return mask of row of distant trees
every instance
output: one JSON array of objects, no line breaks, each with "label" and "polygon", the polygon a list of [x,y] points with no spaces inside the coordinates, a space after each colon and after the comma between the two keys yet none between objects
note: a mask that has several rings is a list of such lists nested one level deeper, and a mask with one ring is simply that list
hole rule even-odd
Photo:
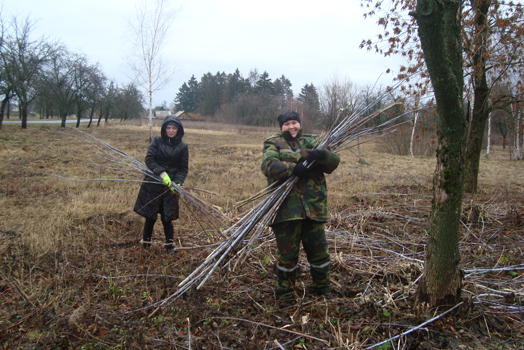
[{"label": "row of distant trees", "polygon": [[[44,118],[59,116],[64,127],[69,115],[76,115],[78,127],[81,118],[87,117],[99,125],[101,121],[116,118],[123,120],[141,117],[144,113],[144,96],[136,84],[120,85],[106,76],[99,66],[88,61],[84,54],[72,52],[61,43],[51,41],[44,37],[36,38],[32,36],[33,22],[28,18],[21,19],[13,16],[9,21],[0,16],[0,129],[5,116],[10,119],[11,106],[17,106],[22,127],[26,129],[28,112],[32,111]],[[248,77],[244,78],[238,69],[233,73],[204,74],[198,82],[194,76],[181,86],[175,98],[177,109],[212,116],[215,120],[252,125],[270,126],[276,123],[276,115],[285,108],[291,108],[300,112],[305,126],[313,128],[325,128],[331,125],[341,109],[371,100],[382,93],[368,88],[359,88],[347,79],[336,75],[318,89],[313,83],[304,85],[298,96],[294,96],[291,81],[283,75],[273,81],[265,71],[261,74],[255,69],[250,71]]]},{"label": "row of distant trees", "polygon": [[[213,116],[217,120],[236,122],[243,124],[269,126],[275,123],[275,111],[292,107],[295,102],[292,87],[291,81],[283,75],[273,81],[265,70],[261,75],[257,70],[251,70],[248,77],[244,78],[237,68],[234,73],[217,72],[214,76],[211,72],[204,74],[199,81],[193,76],[181,86],[174,100],[178,109],[203,115]],[[318,92],[312,83],[303,88],[299,98],[301,102],[316,113],[318,109]]]},{"label": "row of distant trees", "polygon": [[[5,116],[10,117],[10,106],[16,105],[23,129],[27,127],[27,116],[30,111],[37,113],[41,118],[60,117],[63,127],[69,115],[76,115],[78,127],[81,118],[87,117],[99,125],[101,121],[116,118],[123,120],[138,118],[144,115],[144,96],[136,84],[119,85],[107,77],[97,64],[91,64],[83,54],[72,52],[59,42],[51,42],[46,37],[32,38],[32,23],[29,18],[21,19],[14,17],[9,20],[0,17],[0,129]],[[244,78],[238,69],[233,73],[204,74],[198,82],[194,76],[181,86],[175,98],[177,109],[212,116],[215,120],[252,125],[270,126],[276,123],[276,115],[285,108],[291,108],[300,112],[305,126],[317,129],[331,126],[341,108],[349,107],[372,100],[382,93],[369,88],[359,88],[348,79],[335,75],[318,89],[313,83],[304,85],[298,96],[294,96],[291,81],[283,75],[273,81],[265,71],[261,74],[255,69],[250,71],[248,77]]]},{"label": "row of distant trees", "polygon": [[92,121],[96,111],[99,125],[101,120],[111,118],[127,119],[139,117],[143,112],[143,96],[134,83],[122,86],[107,78],[97,64],[91,64],[83,54],[72,52],[59,42],[52,42],[43,37],[33,39],[31,34],[33,23],[27,18],[22,20],[14,16],[9,20],[0,19],[0,98],[0,129],[5,115],[9,116],[11,103],[18,105],[22,128],[26,128],[29,108],[39,113],[43,119],[59,115],[64,126],[68,115],[75,114],[79,123],[81,117],[90,117]]},{"label": "row of distant trees", "polygon": [[[282,110],[287,108],[299,111],[303,119],[305,126],[317,129],[325,129],[332,125],[342,108],[350,112],[379,98],[385,92],[368,87],[359,87],[350,80],[337,74],[317,88],[313,83],[304,85],[297,96],[294,95],[291,81],[284,75],[272,80],[266,70],[262,73],[253,68],[245,78],[237,68],[233,73],[218,72],[214,75],[209,72],[205,74],[198,81],[194,75],[186,82],[182,84],[174,100],[177,109],[213,117],[216,120],[250,125],[265,126],[274,126],[276,122],[276,115]],[[370,111],[380,108],[384,104],[395,100],[395,96],[387,96]]]},{"label": "row of distant trees", "polygon": [[[276,115],[286,107],[299,111],[307,128],[321,130],[330,127],[335,121],[341,108],[345,108],[348,113],[355,111],[360,107],[381,101],[367,112],[371,113],[390,103],[402,100],[405,108],[399,108],[374,120],[378,124],[395,115],[406,113],[404,119],[416,120],[415,130],[423,130],[427,133],[436,133],[436,113],[433,94],[419,84],[420,91],[426,91],[425,95],[418,95],[402,90],[395,91],[395,95],[387,95],[386,90],[356,84],[346,77],[335,74],[318,88],[313,83],[304,85],[296,97],[293,92],[291,81],[283,75],[273,81],[265,70],[261,75],[255,68],[245,78],[237,68],[233,73],[218,72],[214,75],[209,72],[205,74],[198,81],[194,75],[180,87],[174,101],[176,109],[212,117],[216,120],[226,122],[262,126],[274,126],[276,122]],[[522,136],[522,110],[520,101],[511,80],[499,80],[491,89],[491,98],[494,104],[489,121],[492,135],[499,135],[505,148],[509,137],[514,141],[517,136]]]}]

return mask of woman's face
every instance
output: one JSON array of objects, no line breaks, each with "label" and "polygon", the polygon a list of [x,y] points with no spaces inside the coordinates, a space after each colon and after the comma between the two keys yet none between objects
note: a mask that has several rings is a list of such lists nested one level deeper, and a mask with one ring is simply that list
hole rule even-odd
[{"label": "woman's face", "polygon": [[172,138],[176,136],[177,134],[178,129],[177,128],[175,125],[167,125],[166,128],[166,133],[169,138]]},{"label": "woman's face", "polygon": [[282,126],[282,131],[289,131],[292,137],[295,138],[297,135],[300,128],[300,124],[298,121],[294,120],[288,120],[290,121],[286,121]]}]

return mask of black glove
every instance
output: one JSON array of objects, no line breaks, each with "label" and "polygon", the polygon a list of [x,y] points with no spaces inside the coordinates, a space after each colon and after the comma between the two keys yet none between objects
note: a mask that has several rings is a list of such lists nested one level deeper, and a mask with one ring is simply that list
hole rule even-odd
[{"label": "black glove", "polygon": [[299,159],[299,162],[295,164],[292,174],[298,177],[303,177],[307,174],[309,170],[305,165],[303,159],[301,162]]},{"label": "black glove", "polygon": [[327,156],[327,152],[324,150],[310,150],[309,153],[308,160],[313,161],[322,161],[326,160]]}]

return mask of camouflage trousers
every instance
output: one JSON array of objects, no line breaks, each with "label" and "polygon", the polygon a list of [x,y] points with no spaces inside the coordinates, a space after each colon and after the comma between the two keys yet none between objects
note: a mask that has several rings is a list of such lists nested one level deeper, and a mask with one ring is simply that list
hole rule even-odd
[{"label": "camouflage trousers", "polygon": [[275,283],[276,294],[280,297],[293,292],[296,276],[297,265],[299,258],[300,243],[302,242],[303,247],[310,265],[310,270],[313,282],[312,291],[319,294],[329,293],[331,289],[329,276],[330,270],[330,257],[325,235],[324,224],[313,220],[306,219],[304,220],[298,220],[288,221],[272,225],[276,240],[278,250],[277,267],[277,279]]}]

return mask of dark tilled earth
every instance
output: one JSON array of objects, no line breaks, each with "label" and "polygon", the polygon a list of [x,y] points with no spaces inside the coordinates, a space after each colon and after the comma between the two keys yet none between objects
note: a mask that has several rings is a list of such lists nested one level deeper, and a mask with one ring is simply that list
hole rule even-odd
[{"label": "dark tilled earth", "polygon": [[353,349],[373,347],[379,349],[524,349],[523,292],[524,195],[477,196],[475,203],[465,197],[460,245],[464,278],[461,304],[445,315],[447,308],[434,309],[414,303],[414,296],[423,267],[426,233],[431,193],[410,190],[422,199],[401,204],[395,195],[384,195],[379,198],[353,198],[347,207],[332,209],[327,234],[331,251],[333,295],[328,299],[311,294],[307,289],[310,279],[307,262],[302,251],[295,300],[287,304],[276,300],[273,289],[276,250],[269,230],[253,248],[248,259],[235,271],[228,265],[219,268],[199,290],[193,288],[175,300],[170,300],[161,307],[151,305],[174,294],[180,281],[198,266],[214,248],[218,238],[200,232],[200,226],[183,214],[176,226],[177,251],[173,256],[167,256],[162,247],[161,225],[157,225],[152,250],[144,251],[138,242],[142,223],[134,213],[105,213],[81,220],[63,232],[77,238],[78,245],[65,246],[59,241],[55,252],[37,254],[23,243],[20,231],[1,232],[0,329],[0,345],[5,349]]}]

